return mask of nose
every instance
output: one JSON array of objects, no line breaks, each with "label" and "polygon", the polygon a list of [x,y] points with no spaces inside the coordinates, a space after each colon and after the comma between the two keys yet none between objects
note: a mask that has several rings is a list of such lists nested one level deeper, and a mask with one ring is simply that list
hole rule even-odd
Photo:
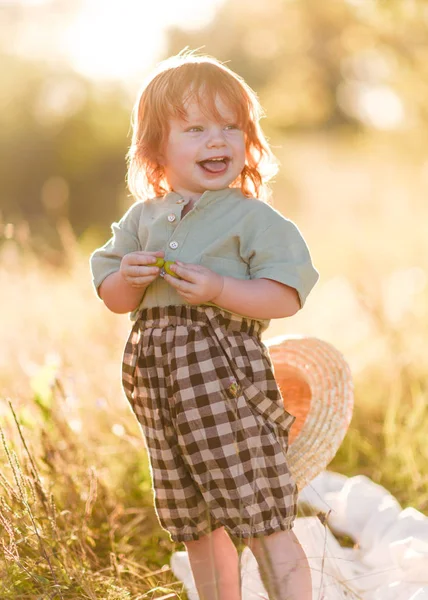
[{"label": "nose", "polygon": [[208,139],[207,144],[208,147],[219,147],[226,145],[226,143],[223,130],[221,126],[216,126],[211,128]]}]

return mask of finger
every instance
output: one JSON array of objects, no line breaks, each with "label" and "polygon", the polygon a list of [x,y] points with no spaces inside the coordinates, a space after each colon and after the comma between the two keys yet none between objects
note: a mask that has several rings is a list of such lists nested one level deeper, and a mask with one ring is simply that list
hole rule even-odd
[{"label": "finger", "polygon": [[151,265],[155,264],[156,260],[155,256],[150,256],[138,253],[132,253],[128,260],[128,264],[133,265],[138,265],[142,266]]},{"label": "finger", "polygon": [[167,273],[165,273],[164,278],[168,283],[178,291],[184,293],[188,292],[191,288],[191,284],[185,280],[183,279],[179,279],[172,276]]},{"label": "finger", "polygon": [[202,265],[190,263],[180,263],[176,262],[175,264],[176,264],[180,267],[182,267],[191,272],[195,273],[199,273],[203,271],[203,270],[207,268],[202,266]]},{"label": "finger", "polygon": [[154,280],[153,276],[149,276],[151,277],[133,277],[127,280],[129,284],[133,287],[138,287],[147,285],[153,281]]},{"label": "finger", "polygon": [[170,269],[175,273],[182,279],[186,280],[194,284],[196,281],[194,274],[196,272],[187,266],[181,266],[176,263],[172,265],[170,265]]},{"label": "finger", "polygon": [[161,268],[153,266],[149,265],[150,266],[128,266],[126,272],[128,276],[133,277],[141,277],[145,276],[158,274]]},{"label": "finger", "polygon": [[191,269],[196,268],[199,266],[192,263],[187,263],[180,261],[175,261],[175,264],[179,266]]},{"label": "finger", "polygon": [[154,258],[164,257],[164,251],[160,250],[162,251],[151,252],[143,251],[137,251],[130,253],[130,256],[139,260],[150,260]]}]

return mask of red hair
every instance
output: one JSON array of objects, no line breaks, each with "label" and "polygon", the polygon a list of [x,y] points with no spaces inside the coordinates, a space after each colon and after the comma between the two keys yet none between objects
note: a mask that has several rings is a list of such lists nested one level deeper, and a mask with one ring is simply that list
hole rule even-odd
[{"label": "red hair", "polygon": [[[231,187],[239,187],[246,197],[256,197],[268,202],[271,194],[267,183],[278,171],[278,162],[272,152],[258,121],[265,115],[256,94],[242,78],[216,59],[206,55],[196,55],[191,51],[184,51],[161,62],[140,91],[132,113],[132,141],[127,156],[128,169],[126,178],[129,190],[135,198],[162,196],[171,191],[162,167],[157,158],[168,138],[169,132],[167,123],[169,118],[185,118],[184,101],[195,97],[203,113],[207,116],[207,111],[218,120],[220,116],[215,105],[216,93],[236,114],[239,125],[245,134],[246,156],[245,165],[239,176],[231,183]],[[201,101],[201,90],[204,94],[204,101]]]}]

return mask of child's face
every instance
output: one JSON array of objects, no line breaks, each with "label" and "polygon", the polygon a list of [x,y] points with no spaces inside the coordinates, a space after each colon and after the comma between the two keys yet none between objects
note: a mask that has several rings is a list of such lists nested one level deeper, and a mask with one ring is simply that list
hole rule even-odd
[{"label": "child's face", "polygon": [[[188,117],[187,121],[175,118],[169,118],[169,134],[165,150],[161,159],[168,182],[172,189],[184,196],[200,196],[204,191],[221,189],[227,187],[238,177],[245,165],[245,134],[237,125],[233,111],[225,105],[217,94],[215,103],[217,109],[224,119],[219,122],[205,116],[201,111],[197,102],[193,100],[184,104]],[[225,161],[209,162],[202,166],[199,161],[225,157]]]}]

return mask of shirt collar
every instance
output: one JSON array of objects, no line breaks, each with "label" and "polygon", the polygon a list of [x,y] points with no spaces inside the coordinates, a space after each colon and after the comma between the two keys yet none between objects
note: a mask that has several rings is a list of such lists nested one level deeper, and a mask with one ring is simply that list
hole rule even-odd
[{"label": "shirt collar", "polygon": [[[232,188],[228,187],[218,190],[206,190],[194,204],[194,208],[202,208],[214,201],[218,201],[223,199],[227,197],[236,192],[241,192],[236,188]],[[185,200],[183,198],[179,193],[172,191],[164,195],[164,202],[166,202],[168,206],[170,206],[178,203],[184,206],[188,204],[189,200]],[[184,200],[182,203],[179,202],[179,200]]]}]

